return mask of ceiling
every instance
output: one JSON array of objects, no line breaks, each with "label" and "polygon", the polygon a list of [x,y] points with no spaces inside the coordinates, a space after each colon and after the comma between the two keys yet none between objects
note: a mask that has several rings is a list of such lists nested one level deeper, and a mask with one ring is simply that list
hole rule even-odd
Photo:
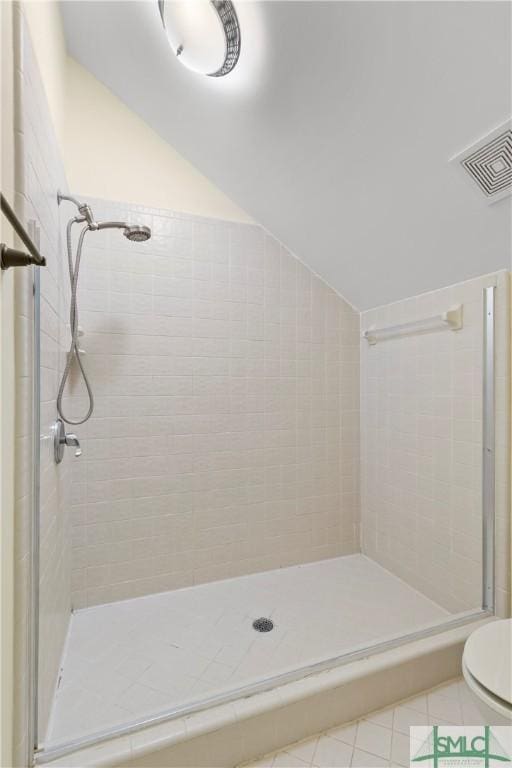
[{"label": "ceiling", "polygon": [[160,22],[156,2],[65,2],[61,3],[69,52],[222,190],[359,309],[365,309],[510,266],[510,198],[489,206],[473,182],[449,159],[511,116],[510,5],[506,2],[366,2],[277,1],[236,3],[242,30],[242,55],[236,69],[225,78],[209,78],[187,71],[173,55]]}]

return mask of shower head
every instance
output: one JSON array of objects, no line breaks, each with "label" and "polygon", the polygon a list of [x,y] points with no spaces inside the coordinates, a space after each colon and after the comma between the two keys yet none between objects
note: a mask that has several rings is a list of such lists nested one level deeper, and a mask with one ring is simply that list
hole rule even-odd
[{"label": "shower head", "polygon": [[151,230],[149,227],[142,225],[130,225],[125,222],[117,221],[108,221],[104,222],[97,223],[97,230],[112,228],[122,229],[126,238],[132,242],[144,242],[151,238]]},{"label": "shower head", "polygon": [[76,218],[76,221],[85,221],[90,231],[97,231],[102,229],[115,228],[122,229],[125,236],[130,242],[145,242],[151,238],[151,229],[143,225],[130,225],[125,222],[119,221],[114,221],[96,222],[91,208],[88,204],[80,202],[72,196],[61,194],[59,190],[57,195],[58,205],[64,200],[72,202],[76,205],[80,214],[81,218]]},{"label": "shower head", "polygon": [[141,225],[133,225],[129,226],[126,226],[123,231],[124,236],[129,240],[133,242],[143,242],[148,240],[151,236],[151,231],[149,227]]}]

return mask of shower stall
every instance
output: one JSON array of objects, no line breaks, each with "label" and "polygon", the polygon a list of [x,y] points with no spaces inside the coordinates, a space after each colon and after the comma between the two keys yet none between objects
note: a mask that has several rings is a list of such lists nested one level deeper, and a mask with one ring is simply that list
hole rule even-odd
[{"label": "shower stall", "polygon": [[[82,456],[67,451],[63,462],[70,477],[60,516],[59,555],[41,552],[39,736],[43,760],[110,736],[268,689],[506,608],[505,548],[500,534],[495,553],[495,526],[505,525],[506,475],[503,470],[507,435],[504,427],[507,293],[505,274],[492,275],[359,314],[259,227],[209,220],[96,199],[89,204],[104,219],[142,222],[153,234],[146,242],[127,242],[113,228],[99,232],[84,245],[77,291],[79,323],[74,330],[94,396],[94,412],[77,430]],[[89,397],[74,364],[64,391],[63,409],[72,424],[89,408]],[[447,321],[446,311],[456,314],[456,324]]]},{"label": "shower stall", "polygon": [[[90,234],[70,235],[67,261],[66,220],[76,213],[68,200],[58,205],[57,192],[68,189],[28,35],[20,65],[25,168],[19,183],[26,221],[32,221],[49,265],[24,286],[28,306],[35,294],[34,313],[22,325],[34,346],[32,375],[36,472],[33,490],[33,546],[19,552],[20,567],[30,564],[32,610],[26,647],[18,662],[20,679],[29,678],[27,708],[38,764],[65,756],[80,747],[231,702],[367,658],[493,614],[506,615],[509,609],[509,292],[507,272],[491,274],[360,313],[259,226],[212,219],[71,192],[81,205],[77,218]],[[54,461],[57,413],[75,427],[67,438],[61,421],[60,462]]]}]

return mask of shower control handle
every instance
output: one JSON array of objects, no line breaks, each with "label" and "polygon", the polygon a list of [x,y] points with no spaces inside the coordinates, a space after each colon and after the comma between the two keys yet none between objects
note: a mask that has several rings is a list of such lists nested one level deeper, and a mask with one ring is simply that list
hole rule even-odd
[{"label": "shower control handle", "polygon": [[79,441],[77,437],[74,433],[65,433],[65,446],[72,446],[76,447],[75,453],[75,457],[81,456],[82,452]]},{"label": "shower control handle", "polygon": [[75,447],[75,457],[78,457],[82,455],[79,439],[74,433],[66,433],[64,423],[61,419],[57,419],[52,428],[53,433],[54,453],[54,458],[56,463],[59,464],[62,460],[64,456],[64,450],[66,446],[71,447]]}]

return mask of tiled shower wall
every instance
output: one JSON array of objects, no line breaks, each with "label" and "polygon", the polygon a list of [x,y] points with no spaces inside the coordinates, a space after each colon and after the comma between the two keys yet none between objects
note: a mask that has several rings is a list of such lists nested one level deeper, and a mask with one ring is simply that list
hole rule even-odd
[{"label": "tiled shower wall", "polygon": [[[100,201],[91,201],[97,218],[139,221],[152,227],[153,239],[143,244],[128,243],[120,231],[104,231],[87,235],[79,293],[84,358],[95,395],[94,417],[78,431],[85,452],[75,467],[73,490],[73,605],[80,607],[358,551],[359,355],[359,314],[258,226],[237,224]],[[75,414],[87,408],[75,380],[72,403]]]},{"label": "tiled shower wall", "polygon": [[[70,519],[71,477],[69,456],[58,466],[54,463],[51,428],[56,416],[55,398],[65,358],[62,348],[67,339],[65,315],[69,302],[56,196],[58,189],[65,189],[66,181],[57,143],[27,26],[20,14],[22,40],[19,73],[19,116],[18,137],[20,152],[17,188],[21,203],[18,207],[24,221],[40,244],[40,250],[47,258],[47,267],[39,269],[40,285],[40,350],[41,354],[40,377],[41,433],[39,528],[40,575],[39,584],[39,684],[38,713],[40,738],[44,738],[68,626],[71,606],[71,523]],[[26,329],[19,339],[24,345],[23,360],[24,376],[32,377],[32,343],[33,303],[31,274],[27,271],[25,275],[29,284],[17,302],[24,308]],[[31,526],[31,503],[26,503],[18,520],[24,542],[23,575],[21,569],[17,573],[17,579],[27,578],[30,572]],[[28,445],[23,476],[28,479],[32,474],[32,424],[30,412],[24,411],[24,439]],[[29,609],[28,583],[24,601],[19,590],[17,602]],[[20,391],[31,401],[32,391],[25,388]],[[29,666],[25,657],[23,674],[28,674]]]},{"label": "tiled shower wall", "polygon": [[508,278],[506,273],[480,278],[363,313],[361,317],[362,329],[398,324],[440,314],[456,304],[463,304],[463,329],[391,339],[372,346],[361,340],[361,432],[362,448],[361,519],[363,552],[452,612],[481,607],[482,556],[482,399],[483,287],[496,284],[496,393],[497,585],[498,608],[505,611],[508,588],[508,485],[507,481],[508,369]]}]

